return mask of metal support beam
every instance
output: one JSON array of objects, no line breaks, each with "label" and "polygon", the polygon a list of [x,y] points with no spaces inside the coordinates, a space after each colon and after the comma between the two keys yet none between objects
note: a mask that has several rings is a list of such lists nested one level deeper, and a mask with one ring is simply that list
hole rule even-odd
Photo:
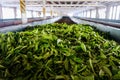
[{"label": "metal support beam", "polygon": [[80,17],[84,17],[85,14],[83,10],[83,16]]},{"label": "metal support beam", "polygon": [[51,6],[51,10],[50,11],[51,17],[53,17],[53,6]]},{"label": "metal support beam", "polygon": [[2,6],[0,3],[0,19],[3,19],[3,15]]},{"label": "metal support beam", "polygon": [[41,13],[42,12],[38,11],[38,15],[40,18],[41,14]]},{"label": "metal support beam", "polygon": [[43,14],[43,18],[46,19],[46,0],[43,0],[43,9],[42,7]]},{"label": "metal support beam", "polygon": [[90,19],[92,16],[92,10],[90,8]]},{"label": "metal support beam", "polygon": [[17,9],[18,8],[14,7],[14,18],[17,18]]},{"label": "metal support beam", "polygon": [[99,14],[98,7],[96,7],[96,18],[99,18]]},{"label": "metal support beam", "polygon": [[87,17],[87,13],[88,12],[84,11],[84,17]]},{"label": "metal support beam", "polygon": [[[87,6],[94,7],[99,6],[100,7],[104,7],[104,5],[96,4],[80,4],[82,5],[78,4],[80,5],[74,4],[47,4],[44,6],[49,7],[51,6],[56,7],[89,7]],[[30,6],[35,7],[42,7],[42,5],[27,5],[28,7],[32,7]]]},{"label": "metal support beam", "polygon": [[120,10],[119,12],[119,21],[120,19]]},{"label": "metal support beam", "polygon": [[31,11],[32,18],[34,18],[33,11]]},{"label": "metal support beam", "polygon": [[119,12],[119,20],[120,18],[120,10]]},{"label": "metal support beam", "polygon": [[[94,2],[98,1],[101,2],[106,1],[110,1],[115,2],[116,1],[120,1],[120,0],[58,0],[61,1],[96,1]],[[7,2],[12,1],[10,2],[16,1],[18,0],[3,0],[3,2]],[[44,1],[42,0],[25,0],[28,1]],[[54,1],[59,1],[57,0],[51,0]],[[45,0],[48,1],[52,1],[50,0]]]},{"label": "metal support beam", "polygon": [[[115,2],[116,1],[120,1],[120,0],[59,0],[60,1],[96,1],[94,2],[98,1],[101,2],[106,1],[110,1]],[[57,0],[52,0],[53,1],[59,1]],[[47,1],[51,1],[51,0],[47,0]],[[32,0],[30,0],[30,1],[31,1]],[[33,0],[33,1],[34,1],[35,0]],[[36,0],[36,1],[37,1],[38,0]]]},{"label": "metal support beam", "polygon": [[26,11],[26,7],[25,0],[20,0],[20,6],[21,14],[22,22],[23,24],[27,23]]}]

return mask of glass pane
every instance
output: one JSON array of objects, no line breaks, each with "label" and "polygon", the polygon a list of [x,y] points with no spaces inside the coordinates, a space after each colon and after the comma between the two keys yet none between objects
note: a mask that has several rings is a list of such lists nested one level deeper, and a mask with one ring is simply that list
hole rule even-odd
[{"label": "glass pane", "polygon": [[31,18],[32,16],[32,11],[26,11],[27,18]]},{"label": "glass pane", "polygon": [[[2,7],[3,15],[3,19],[8,19],[15,18],[14,13],[14,8]],[[8,14],[9,13],[11,14]]]},{"label": "glass pane", "polygon": [[120,10],[120,6],[117,6],[116,15],[116,19],[119,20]]},{"label": "glass pane", "polygon": [[95,18],[96,16],[96,10],[92,10],[91,13],[91,18]]},{"label": "glass pane", "polygon": [[87,11],[87,17],[90,18],[90,11]]},{"label": "glass pane", "polygon": [[110,12],[109,19],[112,19],[113,10],[113,6],[110,7]]},{"label": "glass pane", "polygon": [[16,15],[17,18],[21,18],[21,12],[19,8],[17,10],[17,17]]},{"label": "glass pane", "polygon": [[105,18],[105,16],[106,8],[103,8],[98,10],[99,14],[99,18]]}]

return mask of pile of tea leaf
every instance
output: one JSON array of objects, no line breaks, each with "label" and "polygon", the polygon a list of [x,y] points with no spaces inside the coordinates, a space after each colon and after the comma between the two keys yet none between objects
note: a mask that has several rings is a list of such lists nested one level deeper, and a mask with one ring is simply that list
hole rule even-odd
[{"label": "pile of tea leaf", "polygon": [[116,42],[112,40],[108,40],[103,37],[105,35],[101,36],[100,36],[99,32],[95,32],[93,28],[87,25],[74,24],[72,25],[53,23],[54,24],[38,25],[34,27],[29,27],[23,31],[21,32],[15,32],[17,33],[10,32],[6,34],[0,34],[0,80],[120,80],[120,45]]}]

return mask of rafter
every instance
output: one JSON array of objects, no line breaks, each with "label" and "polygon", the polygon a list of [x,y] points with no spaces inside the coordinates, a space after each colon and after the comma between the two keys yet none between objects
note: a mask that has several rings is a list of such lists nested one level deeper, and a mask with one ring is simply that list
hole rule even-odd
[{"label": "rafter", "polygon": [[[59,5],[55,4],[53,5],[46,5],[47,7],[51,6],[56,7],[75,7],[79,6],[77,7],[88,6],[94,6],[92,7],[97,6],[103,6],[104,8],[104,5],[100,5],[92,4],[83,5],[85,4],[81,5],[72,5],[74,4],[70,5],[66,5],[60,4],[61,5],[57,4]],[[42,5],[26,5],[29,6],[38,7],[42,7]]]}]

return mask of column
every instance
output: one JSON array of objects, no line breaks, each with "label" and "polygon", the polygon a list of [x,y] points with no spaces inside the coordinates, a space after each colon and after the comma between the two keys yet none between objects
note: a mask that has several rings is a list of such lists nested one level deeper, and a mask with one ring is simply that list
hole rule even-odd
[{"label": "column", "polygon": [[3,19],[3,15],[2,6],[0,3],[0,19]]},{"label": "column", "polygon": [[112,6],[112,10],[111,19],[113,19],[114,11],[114,6]]},{"label": "column", "polygon": [[105,18],[108,19],[109,19],[110,13],[110,6],[106,6],[106,13]]},{"label": "column", "polygon": [[17,16],[17,9],[18,8],[14,7],[14,18],[18,17]]},{"label": "column", "polygon": [[[119,12],[119,20],[120,18],[120,10]],[[118,7],[118,9],[119,9],[119,8]]]},{"label": "column", "polygon": [[50,14],[52,18],[53,16],[53,6],[51,6]]},{"label": "column", "polygon": [[92,18],[92,10],[90,8],[90,18]]},{"label": "column", "polygon": [[42,7],[43,11],[43,18],[46,19],[46,0],[43,0],[43,9]]},{"label": "column", "polygon": [[87,19],[87,11],[84,12],[86,13],[85,16]]},{"label": "column", "polygon": [[34,11],[31,11],[32,19],[34,17],[33,12]]},{"label": "column", "polygon": [[86,11],[84,11],[84,17],[86,17]]},{"label": "column", "polygon": [[96,18],[99,18],[99,12],[97,6],[96,9]]},{"label": "column", "polygon": [[83,11],[83,17],[85,17],[85,11]]},{"label": "column", "polygon": [[27,19],[26,12],[26,7],[25,0],[20,0],[20,6],[21,14],[22,22],[23,24],[27,23]]},{"label": "column", "polygon": [[83,11],[81,17],[85,16],[84,15]]},{"label": "column", "polygon": [[38,15],[40,18],[41,14],[41,13],[42,12],[38,11]]}]

